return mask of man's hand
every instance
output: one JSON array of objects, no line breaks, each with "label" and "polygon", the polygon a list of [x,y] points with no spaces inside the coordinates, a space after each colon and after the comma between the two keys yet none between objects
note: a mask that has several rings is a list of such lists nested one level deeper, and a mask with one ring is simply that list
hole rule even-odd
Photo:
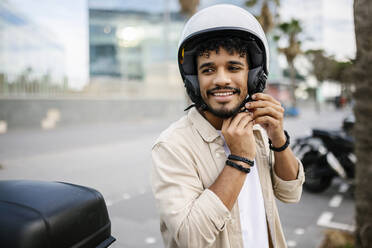
[{"label": "man's hand", "polygon": [[[230,118],[223,120],[221,131],[225,139],[225,141],[231,152],[231,154],[247,158],[253,160],[256,154],[256,145],[253,133],[253,120],[252,118],[253,114],[248,112],[242,112]],[[229,166],[225,166],[213,184],[208,188],[218,196],[227,208],[231,211],[238,197],[245,180],[247,174],[235,168]],[[233,161],[236,163],[247,168],[250,166],[240,161]]]},{"label": "man's hand", "polygon": [[247,158],[253,160],[256,154],[255,139],[253,133],[253,114],[249,112],[243,112],[224,120],[222,126],[221,131],[225,139],[226,143],[230,150],[231,154],[236,155]]},{"label": "man's hand", "polygon": [[259,124],[266,130],[268,135],[272,142],[274,147],[280,147],[285,143],[286,139],[283,128],[284,109],[278,101],[271,96],[267,94],[262,93],[258,93],[251,96],[254,101],[246,103],[245,107],[253,113],[253,118],[254,124]]}]

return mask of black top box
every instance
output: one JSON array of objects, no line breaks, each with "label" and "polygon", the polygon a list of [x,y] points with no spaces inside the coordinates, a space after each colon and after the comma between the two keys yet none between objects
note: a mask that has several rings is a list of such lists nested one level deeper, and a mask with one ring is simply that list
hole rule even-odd
[{"label": "black top box", "polygon": [[0,247],[7,248],[90,248],[94,247],[101,248],[107,247],[116,240],[111,236],[111,226],[105,202],[102,195],[97,191],[91,188],[60,182],[51,182],[20,180],[8,180],[4,181],[0,181]]}]

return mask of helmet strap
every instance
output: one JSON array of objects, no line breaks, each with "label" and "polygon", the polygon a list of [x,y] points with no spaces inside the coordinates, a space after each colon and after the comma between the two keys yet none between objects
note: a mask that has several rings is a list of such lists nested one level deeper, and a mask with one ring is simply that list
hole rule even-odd
[{"label": "helmet strap", "polygon": [[188,107],[183,110],[186,111],[192,108],[192,107],[196,107],[196,104],[194,103],[188,106]]},{"label": "helmet strap", "polygon": [[186,108],[183,110],[186,111],[192,108],[193,107],[199,108],[200,110],[204,111],[208,110],[208,108],[207,104],[204,103],[204,101],[202,101],[201,104],[198,104],[194,103],[190,105]]}]

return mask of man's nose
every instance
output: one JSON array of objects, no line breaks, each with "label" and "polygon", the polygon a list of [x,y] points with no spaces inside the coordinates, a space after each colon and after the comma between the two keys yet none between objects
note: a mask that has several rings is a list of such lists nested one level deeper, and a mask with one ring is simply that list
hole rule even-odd
[{"label": "man's nose", "polygon": [[222,69],[218,69],[220,70],[217,70],[216,77],[215,75],[214,81],[213,83],[220,86],[229,85],[231,83],[231,79],[226,71]]}]

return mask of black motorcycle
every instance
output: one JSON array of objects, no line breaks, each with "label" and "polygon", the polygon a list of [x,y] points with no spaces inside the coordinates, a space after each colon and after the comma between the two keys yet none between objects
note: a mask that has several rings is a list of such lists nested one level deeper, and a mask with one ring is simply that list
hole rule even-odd
[{"label": "black motorcycle", "polygon": [[305,179],[304,188],[308,191],[316,193],[317,192],[322,192],[328,188],[334,178],[339,177],[352,186],[354,183],[356,157],[354,153],[354,138],[350,135],[355,121],[353,115],[343,120],[343,130],[332,131],[319,129],[312,129],[312,135],[306,137],[297,139],[292,148],[297,157],[302,160],[305,172]]}]

